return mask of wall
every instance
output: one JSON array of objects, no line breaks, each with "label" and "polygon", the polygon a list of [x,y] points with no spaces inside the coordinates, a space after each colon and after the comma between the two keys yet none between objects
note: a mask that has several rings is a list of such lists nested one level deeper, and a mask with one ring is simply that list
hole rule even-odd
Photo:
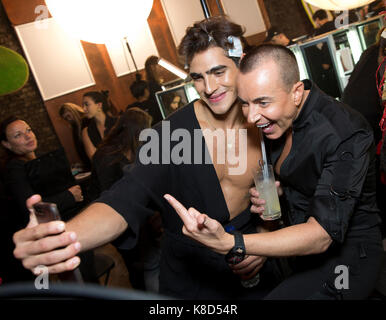
[{"label": "wall", "polygon": [[276,27],[280,30],[287,35],[288,38],[295,38],[304,35],[309,34],[313,31],[313,27],[307,16],[300,0],[264,0],[264,2],[269,18],[271,25]]},{"label": "wall", "polygon": [[[25,120],[30,124],[38,138],[39,142],[38,153],[44,153],[56,149],[59,145],[59,141],[48,115],[32,74],[30,74],[29,79],[25,86],[17,92],[9,95],[0,96],[0,121],[10,115],[15,115]],[[23,55],[21,47],[17,37],[6,15],[2,5],[0,2],[0,45],[7,47]]]}]

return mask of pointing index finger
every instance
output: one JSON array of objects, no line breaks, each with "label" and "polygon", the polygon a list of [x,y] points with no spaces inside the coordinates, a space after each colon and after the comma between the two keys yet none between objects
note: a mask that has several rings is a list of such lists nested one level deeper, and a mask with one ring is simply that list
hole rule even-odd
[{"label": "pointing index finger", "polygon": [[189,214],[187,209],[177,200],[172,196],[168,194],[165,194],[164,197],[175,210],[185,224],[189,224],[191,222],[191,218]]}]

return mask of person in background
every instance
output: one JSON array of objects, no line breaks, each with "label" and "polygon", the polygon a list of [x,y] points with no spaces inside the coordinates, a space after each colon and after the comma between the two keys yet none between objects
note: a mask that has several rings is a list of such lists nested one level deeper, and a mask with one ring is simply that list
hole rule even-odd
[{"label": "person in background", "polygon": [[[152,118],[159,117],[159,111],[158,104],[155,104],[153,99],[150,99],[150,93],[147,82],[141,79],[141,74],[137,73],[136,75],[136,79],[130,86],[130,90],[132,94],[136,99],[135,102],[127,106],[126,111],[130,108],[137,107],[143,110],[149,114]],[[152,119],[152,125],[156,124]]]},{"label": "person in background", "polygon": [[171,94],[164,99],[166,100],[165,103],[166,107],[165,110],[166,114],[165,115],[166,117],[184,105],[184,103],[182,100],[180,95],[176,94]]},{"label": "person in background", "polygon": [[[379,124],[384,110],[380,100],[379,93],[376,86],[377,72],[384,56],[384,53],[381,44],[382,37],[381,36],[382,32],[385,32],[385,38],[384,42],[386,42],[386,33],[384,28],[379,31],[376,43],[365,50],[362,54],[351,75],[343,93],[342,101],[363,115],[370,125],[373,131],[375,144],[378,145],[382,138],[382,132]],[[378,205],[381,210],[381,217],[383,221],[383,234],[386,235],[386,198],[385,200],[386,189],[385,185],[381,182],[379,171],[377,177],[377,201]],[[379,156],[376,157],[378,172],[379,170]],[[378,74],[378,80],[382,79],[382,75]]]},{"label": "person in background", "polygon": [[96,198],[105,190],[109,189],[113,184],[123,176],[123,168],[128,169],[135,159],[138,147],[140,146],[139,135],[142,130],[150,127],[151,121],[151,116],[146,112],[136,107],[132,107],[121,114],[114,125],[109,132],[101,142],[96,151],[92,159],[92,176],[94,179],[92,184],[97,187]]},{"label": "person in background", "polygon": [[266,43],[271,43],[280,45],[287,46],[294,44],[294,42],[287,37],[284,33],[279,31],[276,27],[272,27],[268,30],[266,39],[263,41]]},{"label": "person in background", "polygon": [[145,66],[146,78],[148,84],[149,94],[149,99],[153,102],[152,106],[153,110],[148,112],[153,116],[153,124],[160,122],[163,118],[160,110],[158,107],[157,99],[156,98],[155,93],[162,90],[161,86],[164,80],[160,77],[160,73],[159,71],[160,67],[158,63],[159,58],[155,56],[149,56],[145,62]]},{"label": "person in background", "polygon": [[89,170],[91,167],[90,159],[88,157],[85,150],[82,139],[82,130],[88,126],[89,120],[85,115],[85,113],[81,107],[73,103],[68,102],[61,105],[59,112],[60,117],[71,125],[74,144],[79,157],[83,165],[83,170]]},{"label": "person in background", "polygon": [[319,9],[314,13],[312,17],[317,27],[314,32],[312,36],[317,36],[334,30],[336,29],[334,21],[330,21],[329,19],[326,11],[322,9]]},{"label": "person in background", "polygon": [[112,107],[108,99],[108,92],[91,91],[83,94],[83,108],[86,117],[90,120],[88,126],[82,129],[82,140],[88,157],[91,159],[103,138],[109,131],[116,121],[116,118],[112,116]]},{"label": "person in background", "polygon": [[[91,191],[93,198],[99,197],[102,192],[108,189],[123,176],[124,171],[129,171],[131,166],[135,160],[140,143],[139,136],[142,130],[150,127],[152,119],[148,113],[136,107],[132,107],[124,112],[119,118],[108,134],[102,141],[94,155],[92,160]],[[144,227],[141,229],[140,238],[136,247],[130,250],[121,249],[117,246],[118,250],[122,256],[129,271],[130,281],[134,288],[154,292],[158,291],[159,260],[160,254],[160,245],[159,243],[162,232],[159,213],[154,213],[147,221]],[[119,243],[119,240],[113,243]]]},{"label": "person in background", "polygon": [[24,121],[11,115],[0,124],[1,145],[8,150],[9,158],[6,163],[4,173],[4,184],[7,191],[19,209],[21,223],[25,223],[29,218],[29,212],[25,205],[26,199],[36,193],[40,193],[44,202],[52,202],[56,204],[64,219],[72,216],[75,212],[80,210],[83,200],[83,195],[80,186],[76,184],[72,176],[70,168],[64,153],[53,163],[46,163],[46,161],[50,161],[50,157],[41,157],[37,158],[35,152],[37,148],[37,140],[35,135],[30,126]]}]

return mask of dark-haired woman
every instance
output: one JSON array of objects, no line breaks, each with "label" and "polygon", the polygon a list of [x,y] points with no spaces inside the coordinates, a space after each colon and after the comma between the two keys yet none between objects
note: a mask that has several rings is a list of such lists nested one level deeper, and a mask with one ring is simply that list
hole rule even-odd
[{"label": "dark-haired woman", "polygon": [[21,214],[19,221],[21,225],[25,225],[29,217],[29,213],[26,207],[26,199],[37,193],[41,194],[43,201],[55,203],[58,207],[64,218],[66,218],[66,213],[73,214],[73,210],[80,209],[79,205],[83,202],[83,195],[80,186],[76,184],[72,176],[70,168],[62,149],[42,156],[38,158],[35,153],[37,146],[37,139],[30,126],[24,121],[15,117],[9,117],[1,123],[1,142],[8,152],[9,157],[5,165],[4,176],[4,180],[6,189],[18,207]]},{"label": "dark-haired woman", "polygon": [[124,112],[118,119],[114,125],[98,147],[92,159],[93,174],[95,173],[99,193],[107,189],[123,175],[123,167],[133,162],[134,162],[137,150],[139,146],[139,135],[142,130],[150,127],[151,121],[151,117],[144,111],[138,108],[134,107]]},{"label": "dark-haired woman", "polygon": [[116,118],[112,116],[112,107],[108,100],[107,94],[104,92],[92,91],[84,94],[83,97],[83,109],[87,118],[90,119],[89,125],[82,130],[82,139],[87,155],[91,160],[99,144],[115,123]]},{"label": "dark-haired woman", "polygon": [[159,58],[155,56],[149,56],[145,62],[146,79],[148,84],[149,94],[149,98],[153,103],[153,110],[148,112],[153,116],[153,124],[155,124],[162,120],[162,115],[158,107],[157,108],[158,104],[156,98],[155,93],[163,90],[161,85],[163,81],[159,74],[159,70],[160,66],[158,64]]},{"label": "dark-haired woman", "polygon": [[[124,112],[119,118],[109,133],[103,140],[94,155],[92,162],[93,169],[92,173],[91,192],[93,198],[97,197],[103,191],[108,189],[118,180],[123,176],[123,167],[126,171],[130,169],[130,164],[134,162],[139,144],[139,136],[142,130],[150,127],[152,118],[148,113],[136,107],[132,107]],[[159,259],[159,238],[161,234],[161,226],[159,214],[151,214],[140,235],[139,245],[132,250],[118,249],[123,257],[129,272],[131,284],[137,289],[146,290],[156,292],[158,291]],[[113,244],[119,245],[119,240]]]}]

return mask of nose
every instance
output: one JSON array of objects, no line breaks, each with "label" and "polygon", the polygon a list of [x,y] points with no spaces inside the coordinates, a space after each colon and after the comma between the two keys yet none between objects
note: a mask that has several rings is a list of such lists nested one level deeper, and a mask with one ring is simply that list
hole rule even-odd
[{"label": "nose", "polygon": [[27,141],[31,140],[33,135],[33,132],[31,131],[26,131],[24,134],[24,139]]},{"label": "nose", "polygon": [[247,122],[252,124],[256,124],[261,118],[262,117],[258,107],[253,105],[249,105],[247,117]]},{"label": "nose", "polygon": [[218,86],[216,79],[213,76],[209,75],[205,80],[205,93],[208,95],[210,95],[217,90]]}]

